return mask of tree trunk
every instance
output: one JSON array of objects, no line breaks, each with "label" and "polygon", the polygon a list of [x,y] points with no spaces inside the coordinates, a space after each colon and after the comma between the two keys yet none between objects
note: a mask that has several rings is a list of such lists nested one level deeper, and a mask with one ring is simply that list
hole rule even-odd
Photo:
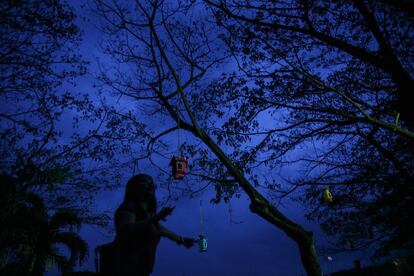
[{"label": "tree trunk", "polygon": [[412,106],[412,90],[414,86],[414,82],[412,79],[406,78],[405,79],[401,79],[401,80],[398,84],[398,98],[395,109],[401,114],[401,120],[405,122],[410,130],[414,129],[414,109]]},{"label": "tree trunk", "polygon": [[215,142],[204,131],[200,130],[200,132],[195,132],[196,135],[210,148],[226,167],[232,175],[237,181],[240,186],[246,193],[249,197],[251,201],[250,210],[258,215],[281,230],[297,243],[300,252],[302,263],[308,276],[321,276],[322,272],[315,249],[314,243],[313,232],[307,231],[301,226],[292,221],[283,214],[263,196],[254,188],[244,176],[243,174],[233,163]]},{"label": "tree trunk", "polygon": [[[380,48],[380,51],[382,55],[382,64],[379,68],[390,75],[397,87],[397,100],[394,107],[400,114],[402,119],[411,130],[414,126],[414,111],[411,105],[412,89],[414,84],[414,80],[412,79],[410,74],[404,67],[397,56],[389,41],[384,37],[383,32],[380,27],[380,23],[378,23],[374,15],[374,12],[369,10],[369,8],[365,5],[364,1],[358,0],[354,0],[354,3],[360,12],[372,34],[373,34]],[[398,4],[404,4],[403,1]]]},{"label": "tree trunk", "polygon": [[177,74],[168,59],[156,34],[154,27],[151,22],[150,26],[159,49],[176,82],[178,92],[183,101],[184,105],[193,125],[187,124],[184,120],[180,120],[179,115],[174,110],[165,97],[160,92],[158,94],[162,102],[174,119],[181,122],[181,127],[191,132],[203,142],[217,157],[235,179],[250,199],[251,203],[250,208],[252,212],[256,213],[270,223],[280,229],[296,242],[299,248],[302,262],[306,271],[309,276],[321,276],[322,274],[320,266],[317,257],[314,245],[313,234],[292,221],[285,216],[263,196],[259,193],[249,181],[244,177],[243,173],[227,156],[220,147],[211,138],[204,130],[200,128],[184,94]]},{"label": "tree trunk", "polygon": [[254,205],[253,202],[250,206],[251,211],[257,214],[280,229],[286,234],[293,240],[295,241],[297,245],[300,252],[301,260],[307,275],[312,276],[319,276],[323,275],[315,248],[314,243],[314,237],[312,232],[306,230],[298,224],[291,221],[287,218],[282,215],[273,205],[267,205],[271,203],[264,201],[266,202],[261,201],[265,198],[261,197],[256,199],[258,199]]},{"label": "tree trunk", "polygon": [[322,275],[322,271],[320,266],[314,244],[314,240],[313,233],[311,232],[306,232],[304,233],[305,237],[302,241],[297,241],[295,240],[298,245],[301,257],[302,262],[306,271],[308,275],[316,276],[320,276]]}]

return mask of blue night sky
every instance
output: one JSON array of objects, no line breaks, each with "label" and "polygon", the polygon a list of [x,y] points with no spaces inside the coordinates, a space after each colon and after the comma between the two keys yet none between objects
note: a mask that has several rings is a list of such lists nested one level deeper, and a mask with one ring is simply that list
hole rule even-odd
[{"label": "blue night sky", "polygon": [[[214,205],[209,203],[210,199],[214,197],[213,191],[207,191],[202,195],[205,226],[205,231],[208,237],[209,247],[207,253],[199,253],[196,246],[190,249],[178,246],[169,240],[162,239],[158,248],[153,276],[172,276],[215,275],[219,276],[232,275],[259,275],[263,276],[272,275],[305,275],[295,243],[279,230],[261,218],[251,213],[248,207],[248,200],[244,197],[231,200],[233,220],[240,223],[230,223],[229,204]],[[80,53],[90,62],[89,73],[78,81],[77,87],[65,87],[76,92],[90,92],[91,96],[96,95],[93,86],[95,81],[94,74],[97,70],[97,57],[102,63],[109,62],[109,58],[104,56],[98,46],[101,42],[102,33],[93,25],[97,24],[91,15],[81,8],[82,1],[71,0],[71,3],[80,17],[76,20],[84,33]],[[175,203],[176,207],[173,213],[164,224],[168,228],[181,235],[196,238],[200,232],[200,198],[181,198]],[[75,270],[80,271],[87,270],[94,271],[94,250],[96,246],[113,241],[113,221],[106,230],[95,226],[84,226],[81,230],[81,236],[88,242],[90,251],[89,260]],[[309,223],[303,216],[304,210],[295,203],[287,201],[280,208],[287,216],[315,233],[317,247],[327,243],[327,239],[316,224]],[[120,190],[100,193],[96,198],[96,209],[107,211],[111,217],[122,200],[124,191]],[[360,255],[341,254],[333,257],[334,261],[329,264],[324,256],[320,256],[321,264],[325,273],[351,267],[353,258],[361,258],[363,263],[369,262]],[[47,275],[55,275],[58,271],[52,270]],[[89,19],[84,21],[81,17]]]}]

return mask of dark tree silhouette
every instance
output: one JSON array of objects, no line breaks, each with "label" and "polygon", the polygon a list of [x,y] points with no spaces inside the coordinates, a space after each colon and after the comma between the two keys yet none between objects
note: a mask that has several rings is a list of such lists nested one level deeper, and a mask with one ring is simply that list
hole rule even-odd
[{"label": "dark tree silhouette", "polygon": [[[213,201],[228,200],[232,194],[240,195],[243,190],[250,200],[250,207],[252,211],[288,235],[298,246],[305,269],[309,275],[322,275],[315,250],[313,234],[288,218],[258,189],[259,180],[254,175],[253,168],[247,168],[238,154],[240,150],[232,139],[227,140],[214,126],[221,121],[211,122],[218,117],[207,118],[211,114],[209,109],[199,109],[196,95],[206,88],[208,81],[220,67],[227,57],[222,44],[216,35],[220,32],[207,20],[210,15],[201,7],[197,5],[193,7],[166,1],[140,1],[132,2],[96,0],[94,9],[102,21],[102,29],[107,35],[103,49],[113,57],[115,66],[103,67],[100,78],[105,85],[104,89],[110,91],[119,97],[134,102],[134,107],[138,106],[139,110],[132,108],[127,111],[112,112],[114,124],[114,133],[122,133],[117,138],[130,141],[137,137],[147,144],[147,152],[137,155],[135,159],[150,158],[154,154],[171,159],[171,151],[164,138],[180,129],[190,133],[197,139],[198,144],[188,143],[181,146],[186,154],[192,155],[192,165],[190,174],[215,185],[217,196]],[[136,125],[139,123],[145,131],[134,133],[116,131],[119,123]],[[251,121],[240,122],[242,127]],[[208,98],[209,105],[215,100]],[[215,157],[208,158],[211,152]],[[248,140],[243,137],[240,142]],[[212,94],[206,93],[206,97]]]},{"label": "dark tree silhouette", "polygon": [[[413,83],[412,30],[413,19],[410,14],[413,5],[403,1],[390,4],[385,1],[341,1],[333,3],[325,3],[321,1],[308,1],[272,1],[260,3],[253,1],[205,1],[215,8],[217,21],[220,25],[226,17],[226,26],[237,39],[231,41],[234,50],[242,51],[254,61],[275,61],[282,57],[300,59],[301,69],[324,70],[331,79],[329,85],[340,88],[346,92],[352,88],[357,95],[350,95],[351,99],[358,100],[364,94],[368,97],[377,96],[377,102],[367,102],[368,106],[363,107],[373,118],[382,119],[388,114],[395,117],[398,112],[405,123],[412,128],[414,115],[409,103],[410,89]],[[405,10],[404,6],[411,6]],[[336,78],[336,84],[332,79]]]},{"label": "dark tree silhouette", "polygon": [[[87,65],[77,51],[80,40],[80,31],[74,23],[75,17],[70,7],[62,1],[45,1],[41,0],[19,1],[6,0],[0,3],[0,173],[5,173],[15,179],[13,189],[9,190],[5,181],[0,181],[1,197],[1,227],[0,262],[3,270],[5,263],[9,269],[13,263],[16,269],[23,269],[22,275],[34,274],[39,275],[45,270],[45,262],[49,260],[61,267],[63,271],[69,270],[75,260],[83,260],[87,249],[85,244],[74,231],[61,229],[67,227],[79,226],[79,222],[103,225],[108,222],[109,218],[91,209],[95,193],[109,186],[114,186],[120,173],[115,162],[108,165],[107,160],[120,148],[104,138],[102,126],[105,115],[105,111],[95,106],[88,96],[64,91],[64,87],[73,87],[77,78],[83,75]],[[55,243],[63,243],[69,247],[73,256],[68,259],[55,250]],[[108,166],[115,170],[107,171]],[[83,126],[79,129],[81,121]]]},{"label": "dark tree silhouette", "polygon": [[[19,183],[26,189],[48,198],[44,203],[50,208],[82,206],[80,215],[90,222],[94,219],[88,215],[92,200],[92,195],[105,186],[108,165],[103,161],[97,167],[96,160],[107,160],[118,148],[98,135],[103,133],[101,126],[105,112],[92,103],[88,95],[64,91],[64,87],[75,87],[76,79],[85,73],[87,64],[78,53],[81,33],[78,27],[74,24],[75,16],[67,2],[55,1],[17,1],[5,0],[0,5],[0,123],[0,170],[18,178]],[[112,175],[115,184],[118,171]]]},{"label": "dark tree silhouette", "polygon": [[[75,231],[79,229],[82,220],[77,214],[76,210],[64,209],[60,209],[49,215],[42,199],[36,194],[20,190],[19,182],[7,175],[1,174],[1,201],[0,222],[2,226],[0,233],[0,257],[2,261],[0,268],[0,273],[7,275],[15,274],[30,275],[41,275],[56,264],[62,272],[66,273],[70,272],[72,267],[79,261],[81,263],[86,259],[88,251],[87,245]],[[69,250],[71,256],[67,257],[61,253],[56,244],[65,245]]]},{"label": "dark tree silhouette", "polygon": [[[309,218],[318,219],[328,234],[338,237],[337,246],[341,249],[357,250],[373,246],[379,254],[387,254],[392,250],[412,249],[414,225],[410,219],[414,213],[413,164],[413,113],[409,100],[413,77],[413,5],[407,1],[306,1],[206,1],[215,14],[217,24],[224,30],[222,37],[237,60],[240,70],[237,74],[225,76],[195,98],[207,118],[206,112],[224,119],[224,128],[216,130],[227,143],[233,145],[243,168],[262,166],[272,168],[294,164],[303,168],[303,174],[288,180],[292,186],[288,187],[269,181],[264,185],[272,191],[279,190],[279,198],[298,191],[305,191],[305,195],[297,194],[300,200],[313,210],[308,213]],[[330,186],[334,197],[334,204],[328,205],[321,203],[321,189]],[[259,143],[250,149],[243,147],[253,137],[261,137]],[[258,119],[265,114],[277,127],[265,125]],[[228,117],[230,110],[238,110]],[[296,156],[289,154],[296,149]]]}]

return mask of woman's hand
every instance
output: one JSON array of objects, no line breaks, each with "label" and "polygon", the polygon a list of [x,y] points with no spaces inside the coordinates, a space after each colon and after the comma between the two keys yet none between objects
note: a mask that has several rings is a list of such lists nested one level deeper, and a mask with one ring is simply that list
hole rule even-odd
[{"label": "woman's hand", "polygon": [[181,237],[180,238],[179,244],[181,244],[185,246],[186,248],[190,248],[195,245],[195,240],[191,238]]},{"label": "woman's hand", "polygon": [[166,217],[170,215],[171,215],[171,214],[175,208],[175,206],[171,207],[166,207],[161,210],[156,216],[156,220],[158,221],[160,220],[164,220],[165,222]]}]

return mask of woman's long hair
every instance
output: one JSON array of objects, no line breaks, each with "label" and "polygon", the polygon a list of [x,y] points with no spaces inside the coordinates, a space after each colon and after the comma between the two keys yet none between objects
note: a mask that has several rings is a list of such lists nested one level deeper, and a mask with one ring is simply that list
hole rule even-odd
[{"label": "woman's long hair", "polygon": [[147,200],[148,202],[148,212],[156,212],[155,185],[151,176],[144,174],[139,174],[134,176],[129,180],[127,184],[125,193],[124,202],[134,202],[138,207],[142,201]]}]

